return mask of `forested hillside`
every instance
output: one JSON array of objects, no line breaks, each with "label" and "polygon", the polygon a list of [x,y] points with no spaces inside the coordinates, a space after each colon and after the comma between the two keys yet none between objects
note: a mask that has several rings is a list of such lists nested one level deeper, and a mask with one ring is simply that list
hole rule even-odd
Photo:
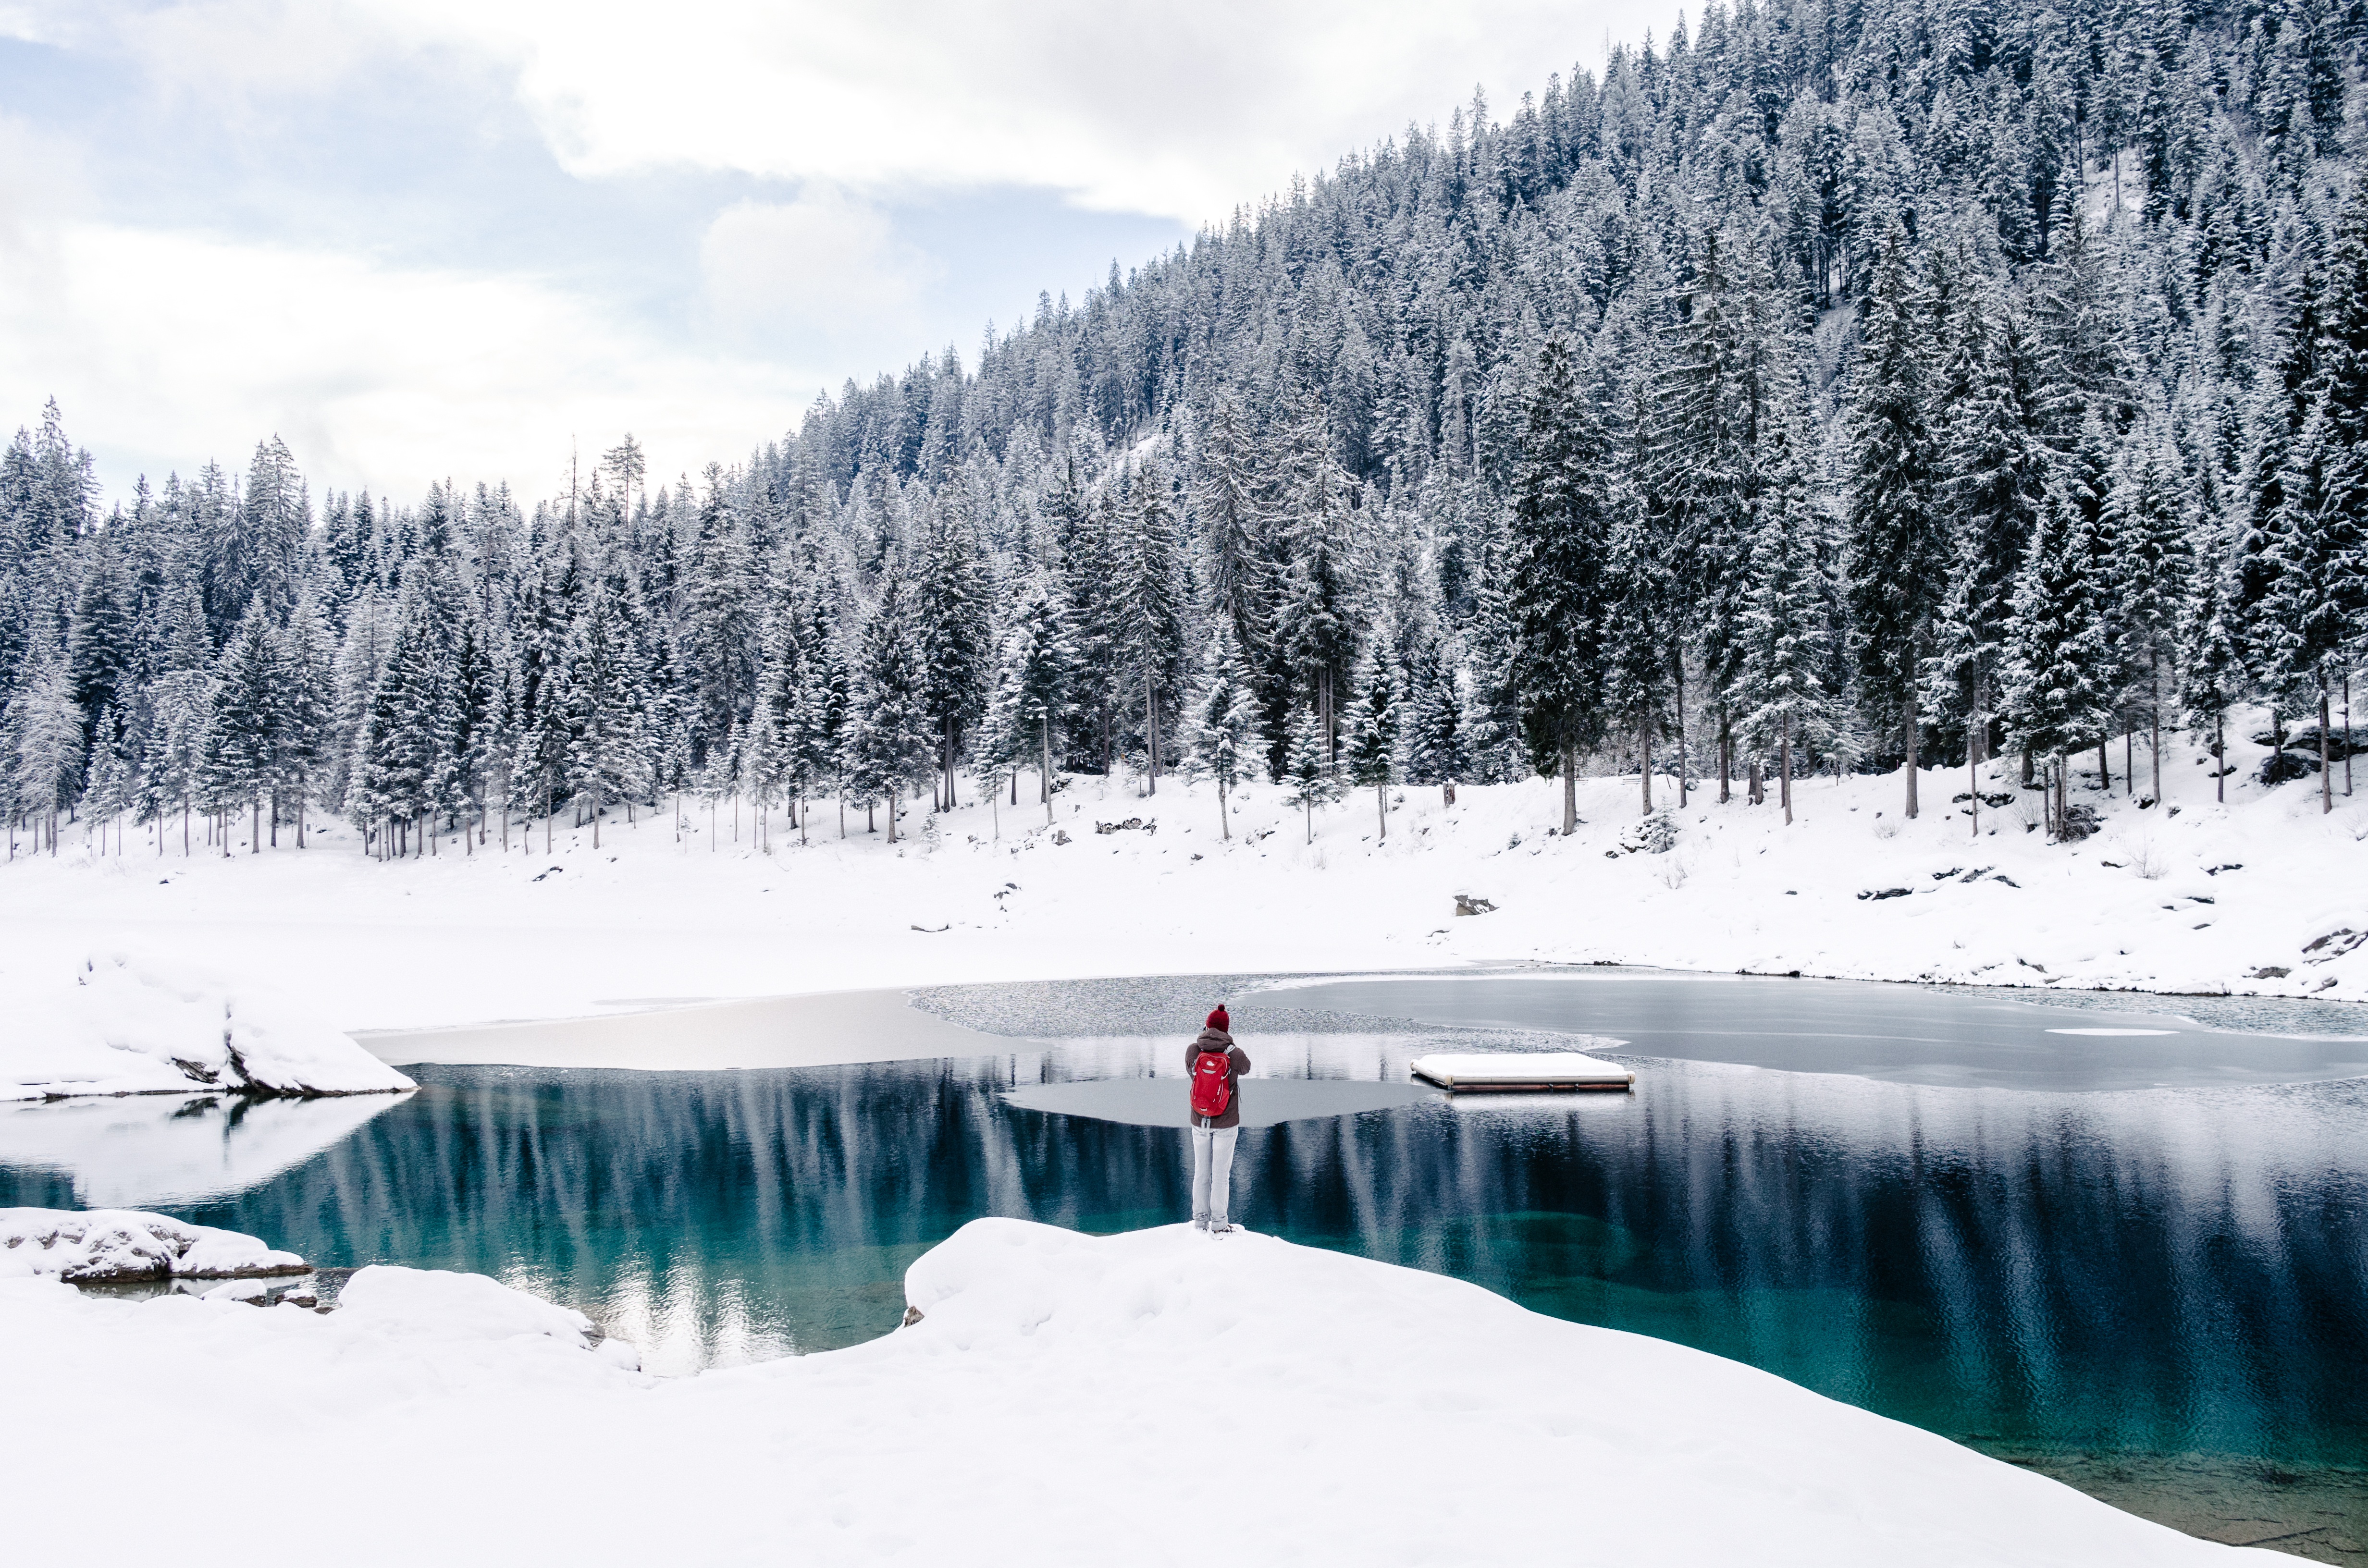
[{"label": "forested hillside", "polygon": [[0,459],[0,678],[6,678],[6,814],[51,847],[63,820],[156,823],[156,846],[295,837],[307,808],[351,816],[382,855],[421,851],[451,824],[630,811],[669,794],[735,794],[795,823],[811,804],[1042,790],[1075,771],[1271,777],[1311,803],[1354,787],[1627,772],[1642,803],[1692,788],[1786,805],[1794,776],[2018,755],[2061,834],[2081,831],[2078,788],[2155,790],[2147,758],[2163,726],[2214,734],[2233,705],[2266,702],[2277,732],[2268,768],[2349,792],[2349,668],[2368,637],[2368,238],[2362,11],[2328,5],[1802,4],[1733,8],[1503,107],[1472,104],[1341,162],[1020,328],[819,402],[777,445],[694,475],[656,476],[625,437],[563,495],[518,496],[492,477],[410,497],[311,492],[285,445],[262,440],[242,476],[214,462],[102,498],[53,405]]}]

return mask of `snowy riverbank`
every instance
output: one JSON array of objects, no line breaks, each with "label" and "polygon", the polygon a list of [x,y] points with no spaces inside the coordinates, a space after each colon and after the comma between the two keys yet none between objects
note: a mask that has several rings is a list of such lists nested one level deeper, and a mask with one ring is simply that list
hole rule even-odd
[{"label": "snowy riverbank", "polygon": [[[1074,779],[1055,796],[1056,833],[1036,805],[968,803],[936,819],[908,805],[899,845],[824,810],[803,846],[774,818],[769,853],[757,848],[753,814],[697,806],[588,831],[513,829],[511,854],[447,837],[433,859],[370,861],[347,827],[325,826],[308,848],[182,858],[177,846],[102,855],[80,845],[0,869],[0,985],[73,971],[96,951],[273,991],[341,1030],[598,1014],[671,1001],[989,980],[1176,972],[1366,970],[1527,960],[2016,985],[2368,998],[2368,916],[2358,873],[2368,861],[2368,790],[2323,817],[2315,779],[2267,789],[2252,781],[2260,750],[2239,743],[2225,806],[2197,755],[2177,742],[2165,752],[2163,804],[2076,790],[2102,821],[2083,843],[2050,845],[2008,764],[1983,786],[2014,803],[1984,812],[1978,838],[1962,807],[1963,772],[1928,772],[1920,820],[1901,819],[1899,776],[1797,782],[1794,815],[1697,792],[1667,854],[1622,851],[1638,808],[1635,778],[1585,780],[1578,833],[1558,836],[1559,788],[1548,780],[1464,790],[1452,809],[1431,790],[1406,788],[1382,842],[1371,790],[1317,812],[1314,844],[1280,789],[1252,787],[1221,839],[1212,791],[1167,779],[1146,800],[1131,779]],[[1457,893],[1490,900],[1494,913],[1458,918]],[[15,1054],[30,1036],[12,1018],[0,1038]]]},{"label": "snowy riverbank", "polygon": [[[1098,1239],[1012,1220],[985,1220],[926,1254],[906,1277],[916,1325],[856,1348],[669,1381],[635,1373],[622,1346],[588,1352],[581,1318],[471,1276],[363,1269],[331,1314],[181,1297],[138,1302],[85,1298],[51,1280],[0,1279],[0,1377],[41,1420],[0,1426],[0,1465],[24,1496],[72,1496],[95,1470],[133,1479],[158,1517],[199,1518],[255,1477],[270,1477],[271,1530],[283,1539],[334,1540],[358,1562],[416,1562],[466,1538],[472,1557],[632,1563],[691,1552],[702,1562],[1196,1562],[1211,1536],[1190,1523],[1194,1498],[1217,1493],[1229,1551],[1261,1561],[1693,1562],[2100,1565],[2225,1562],[2228,1551],[2119,1512],[2062,1485],[1743,1366],[1656,1340],[1544,1318],[1463,1282],[1247,1234],[1216,1240],[1178,1226]],[[23,1509],[9,1531],[20,1552],[42,1558],[86,1544],[88,1522],[71,1509]],[[246,1531],[178,1529],[175,1554],[199,1565],[252,1556]]]}]

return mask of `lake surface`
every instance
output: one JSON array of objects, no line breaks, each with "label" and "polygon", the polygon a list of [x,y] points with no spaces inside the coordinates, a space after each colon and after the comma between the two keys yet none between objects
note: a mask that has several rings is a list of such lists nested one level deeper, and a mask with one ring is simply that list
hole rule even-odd
[{"label": "lake surface", "polygon": [[[1138,1032],[1226,995],[1258,1072],[1291,1079],[1295,1119],[1243,1132],[1235,1172],[1237,1219],[1292,1239],[1470,1278],[1543,1312],[1692,1344],[2039,1469],[2181,1528],[2343,1562],[2368,1525],[2368,1080],[2262,1082],[2360,1049],[2101,1009],[1896,987],[1839,986],[1846,1000],[1822,1009],[1811,983],[1638,979],[1504,977],[1460,993],[1420,976],[1262,993],[1239,979],[930,992],[925,1000],[951,1022],[1060,1038],[959,1059],[724,1073],[423,1065],[420,1091],[399,1101],[255,1105],[123,1099],[0,1109],[0,1204],[148,1207],[258,1234],[327,1266],[382,1261],[481,1270],[583,1307],[672,1371],[855,1344],[894,1324],[905,1266],[971,1217],[1007,1213],[1100,1233],[1174,1221],[1186,1211],[1183,1134],[1148,1125],[1143,1089],[1086,1089],[1095,1080],[1181,1079],[1183,1032]],[[1455,1100],[1403,1086],[1415,1054],[1519,1042],[1507,1029],[1556,1027],[1617,1036],[1640,1078],[1634,1095]],[[1714,1049],[1782,1059],[1793,1070],[1685,1058],[1746,1015],[1768,1021],[1768,1037]],[[2146,1074],[2169,1086],[2093,1090],[2009,1085]],[[2254,1019],[2304,1035],[2345,1019],[2322,1008]],[[2127,1028],[2168,1034],[2049,1035],[2048,1028]]]}]

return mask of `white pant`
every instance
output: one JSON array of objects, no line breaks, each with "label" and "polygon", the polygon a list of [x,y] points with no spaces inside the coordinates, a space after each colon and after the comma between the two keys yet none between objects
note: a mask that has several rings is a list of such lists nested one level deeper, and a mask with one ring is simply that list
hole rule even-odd
[{"label": "white pant", "polygon": [[1190,1129],[1193,1160],[1192,1187],[1192,1210],[1195,1220],[1205,1217],[1213,1226],[1227,1223],[1230,1170],[1239,1128],[1214,1129],[1194,1126]]}]

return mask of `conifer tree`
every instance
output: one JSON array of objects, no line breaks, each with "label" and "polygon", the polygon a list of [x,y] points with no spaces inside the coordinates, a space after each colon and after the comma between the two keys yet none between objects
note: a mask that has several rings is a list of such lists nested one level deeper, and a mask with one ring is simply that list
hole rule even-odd
[{"label": "conifer tree", "polygon": [[1823,744],[1832,733],[1831,697],[1823,675],[1831,630],[1827,617],[1827,587],[1818,549],[1818,518],[1800,444],[1807,439],[1805,411],[1796,400],[1770,432],[1771,438],[1759,455],[1760,481],[1755,487],[1756,530],[1748,562],[1748,592],[1737,641],[1736,676],[1727,695],[1747,739],[1776,760],[1785,823],[1793,822],[1792,783],[1796,744]]},{"label": "conifer tree", "polygon": [[1338,799],[1341,787],[1339,776],[1327,755],[1328,747],[1322,720],[1314,702],[1298,707],[1290,732],[1290,747],[1284,781],[1288,788],[1287,803],[1301,807],[1305,814],[1306,843],[1312,844],[1314,809]]},{"label": "conifer tree", "polygon": [[1916,288],[1906,230],[1895,218],[1884,231],[1867,300],[1861,348],[1852,373],[1848,428],[1846,593],[1860,696],[1871,725],[1898,734],[1906,760],[1906,816],[1918,816],[1918,720],[1915,690],[1946,561],[1930,496],[1931,453],[1924,393],[1925,324],[1916,307]]},{"label": "conifer tree", "polygon": [[1606,580],[1612,521],[1609,490],[1610,449],[1600,411],[1581,384],[1581,372],[1565,338],[1550,336],[1540,355],[1513,485],[1507,558],[1500,569],[1508,597],[1505,614],[1510,680],[1532,759],[1542,774],[1560,773],[1564,782],[1564,833],[1577,826],[1576,778],[1579,756],[1601,736],[1604,721],[1600,694],[1605,676],[1604,641],[1610,587]]},{"label": "conifer tree", "polygon": [[262,810],[265,795],[279,775],[285,728],[282,710],[284,676],[279,638],[262,590],[256,591],[222,653],[218,674],[207,768],[209,791],[218,801],[244,801],[251,807],[250,853],[259,853],[263,841]]},{"label": "conifer tree", "polygon": [[1379,838],[1387,839],[1388,790],[1399,775],[1403,722],[1402,689],[1391,646],[1395,638],[1379,633],[1369,641],[1354,676],[1354,697],[1347,715],[1345,756],[1350,781],[1375,790]]},{"label": "conifer tree", "polygon": [[860,799],[886,797],[889,843],[897,841],[897,808],[900,790],[921,777],[932,751],[920,655],[910,622],[910,593],[900,568],[893,564],[882,581],[881,597],[865,626],[856,673],[852,722],[847,742],[847,764],[851,788]]},{"label": "conifer tree", "polygon": [[995,750],[1016,766],[1020,758],[1034,756],[1041,772],[1041,793],[1048,825],[1053,822],[1053,738],[1072,710],[1071,691],[1076,655],[1057,605],[1057,590],[1041,571],[1023,584],[1006,623],[997,682],[991,703],[989,727]]},{"label": "conifer tree", "polygon": [[2055,757],[2055,820],[2059,836],[2066,830],[2068,800],[2068,754],[2102,740],[2109,719],[2111,694],[2103,680],[2112,669],[2111,625],[2104,600],[2108,587],[2092,522],[2084,515],[2072,477],[2059,472],[2047,489],[2027,561],[2013,597],[2002,718],[2015,741],[2025,752]]},{"label": "conifer tree", "polygon": [[1221,838],[1230,840],[1230,796],[1249,764],[1257,732],[1258,711],[1253,675],[1235,637],[1231,620],[1219,618],[1202,654],[1199,682],[1185,736],[1191,756],[1215,783],[1220,809]]},{"label": "conifer tree", "polygon": [[2196,570],[2182,615],[2179,665],[2180,705],[2192,723],[2211,729],[2215,800],[2226,801],[2226,776],[2232,770],[2226,757],[2226,719],[2228,709],[2244,697],[2248,684],[2232,549],[2224,533],[2213,539]]},{"label": "conifer tree", "polygon": [[1454,805],[1456,782],[1469,774],[1471,764],[1465,739],[1462,699],[1456,683],[1456,669],[1436,620],[1425,615],[1411,639],[1406,671],[1404,707],[1405,769],[1409,782],[1440,787],[1443,805]]},{"label": "conifer tree", "polygon": [[1125,518],[1127,540],[1121,553],[1121,649],[1144,717],[1146,794],[1156,794],[1165,740],[1174,726],[1165,716],[1175,711],[1184,683],[1185,629],[1181,570],[1165,477],[1155,464],[1146,464],[1133,476]]}]

